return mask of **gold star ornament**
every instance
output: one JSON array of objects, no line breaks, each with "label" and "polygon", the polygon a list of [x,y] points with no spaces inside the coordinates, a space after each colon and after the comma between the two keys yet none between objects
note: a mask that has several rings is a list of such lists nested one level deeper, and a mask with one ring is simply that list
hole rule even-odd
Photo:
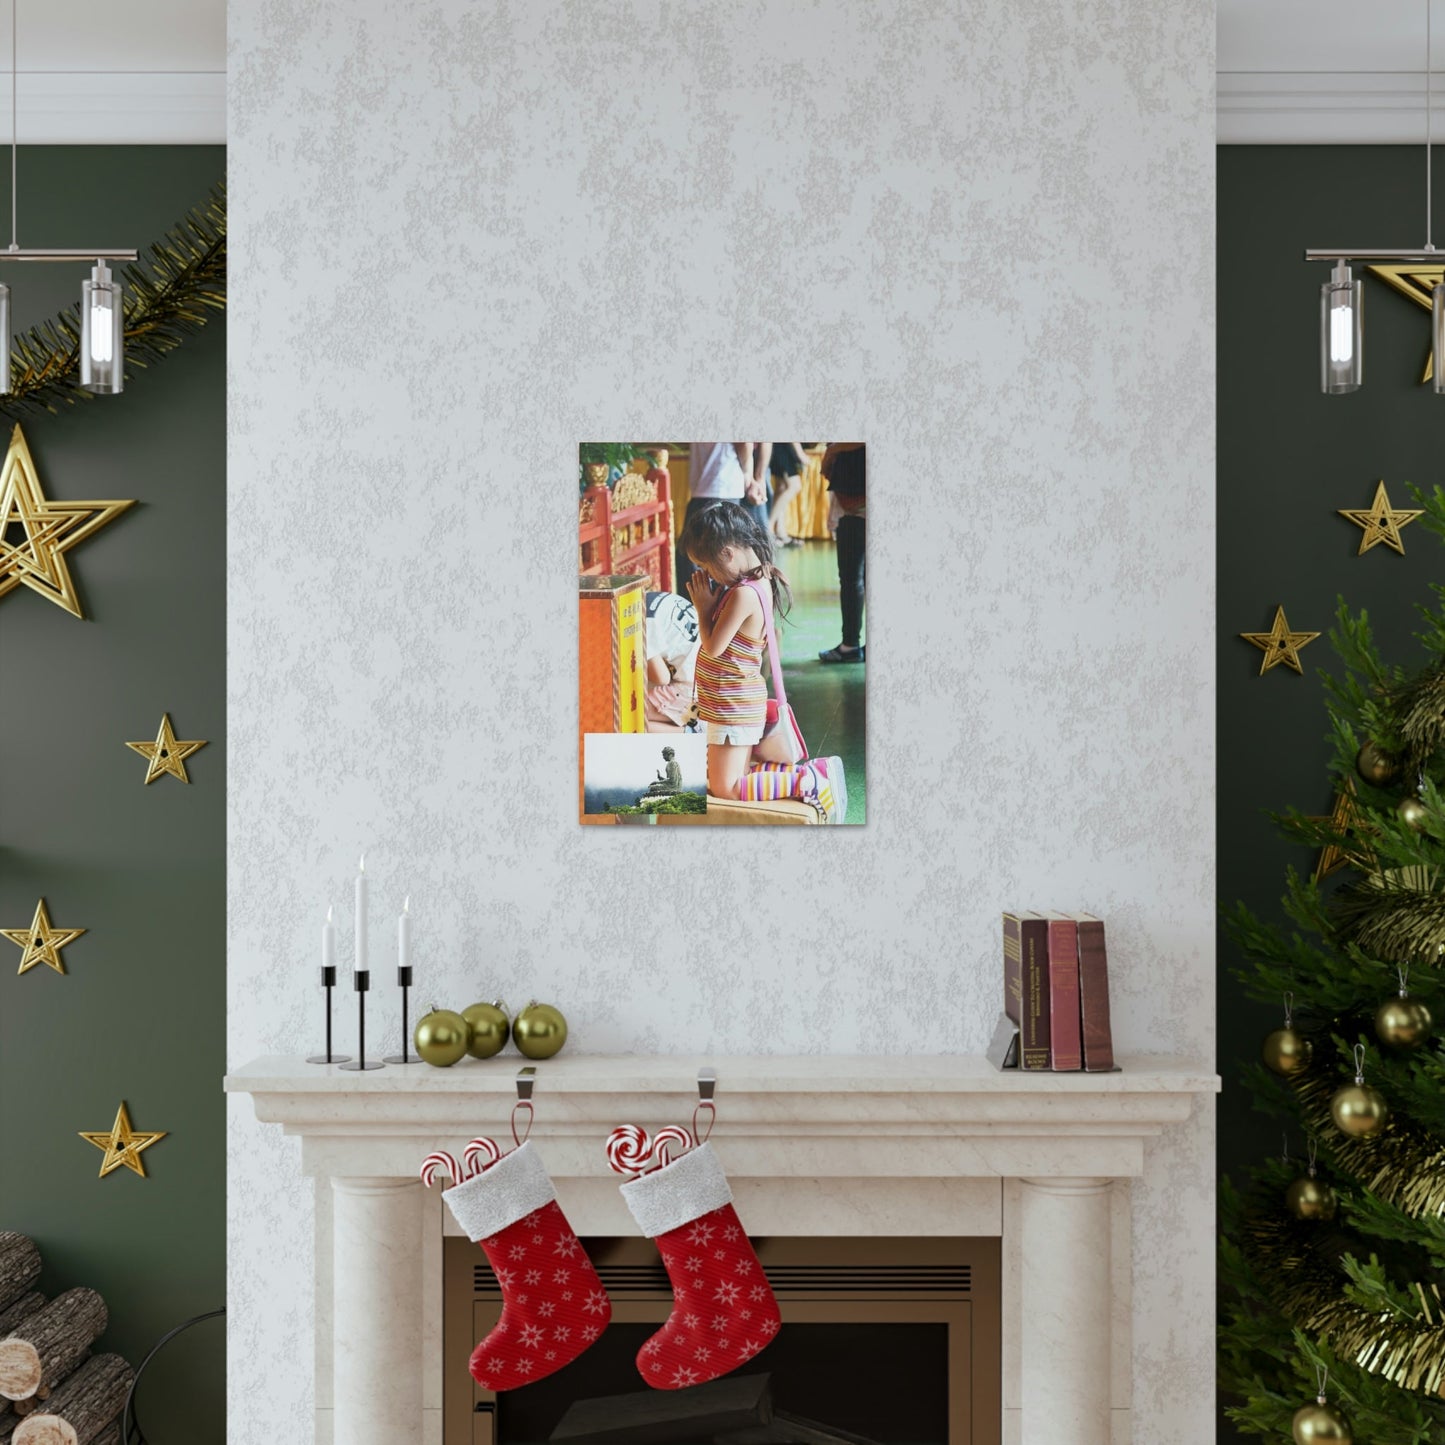
[{"label": "gold star ornament", "polygon": [[[1337,795],[1331,816],[1311,816],[1310,821],[1328,825],[1332,832],[1343,838],[1353,834],[1358,838],[1365,830],[1363,815],[1358,805],[1354,780],[1346,777],[1343,788]],[[1362,841],[1358,850],[1352,851],[1342,843],[1331,841],[1322,847],[1313,876],[1314,882],[1319,882],[1346,866],[1375,867],[1375,855],[1370,846]]]},{"label": "gold star ornament", "polygon": [[29,929],[2,929],[0,934],[23,949],[18,972],[20,976],[42,962],[62,975],[66,972],[60,951],[88,930],[82,928],[56,929],[52,926],[43,896],[38,902],[33,921]]},{"label": "gold star ornament", "polygon": [[20,426],[16,424],[0,475],[0,597],[23,585],[80,619],[84,615],[64,554],[134,504],[133,500],[93,501],[59,501],[46,498]]},{"label": "gold star ornament", "polygon": [[1369,510],[1349,509],[1337,509],[1339,514],[1362,528],[1363,532],[1357,555],[1361,555],[1382,543],[1404,556],[1405,551],[1400,534],[1401,529],[1423,514],[1420,510],[1396,509],[1391,506],[1384,481],[1380,479],[1372,506]]},{"label": "gold star ornament", "polygon": [[105,1152],[98,1178],[102,1178],[123,1165],[142,1177],[148,1177],[140,1153],[168,1135],[164,1132],[142,1132],[133,1130],[125,1102],[122,1100],[111,1130],[107,1132],[80,1132],[80,1136]]},{"label": "gold star ornament", "polygon": [[1320,636],[1318,632],[1292,631],[1288,625],[1284,609],[1281,604],[1277,609],[1272,629],[1267,633],[1240,632],[1240,637],[1263,650],[1265,654],[1260,667],[1260,676],[1282,663],[1301,675],[1303,670],[1298,654],[1300,649]]},{"label": "gold star ornament", "polygon": [[143,741],[127,742],[126,746],[146,758],[149,762],[144,784],[148,785],[163,774],[170,774],[184,783],[190,783],[184,760],[206,745],[206,740],[176,740],[168,714],[164,714],[154,743]]}]

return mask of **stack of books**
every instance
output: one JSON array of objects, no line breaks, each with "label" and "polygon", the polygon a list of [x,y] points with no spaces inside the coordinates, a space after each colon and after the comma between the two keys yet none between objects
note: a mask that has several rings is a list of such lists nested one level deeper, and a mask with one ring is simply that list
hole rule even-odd
[{"label": "stack of books", "polygon": [[1114,1069],[1104,922],[1092,915],[1019,911],[1003,914],[1005,1006],[989,1055],[996,1066],[1028,1070],[1108,1072]]}]

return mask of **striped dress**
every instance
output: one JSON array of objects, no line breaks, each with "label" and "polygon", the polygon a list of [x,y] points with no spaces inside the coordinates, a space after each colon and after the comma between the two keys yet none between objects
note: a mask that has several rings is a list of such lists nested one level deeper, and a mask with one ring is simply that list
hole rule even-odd
[{"label": "striped dress", "polygon": [[[695,668],[699,717],[707,723],[742,728],[763,728],[766,716],[767,689],[761,670],[763,639],[748,639],[739,632],[735,634],[720,656],[714,657],[704,650],[699,651]],[[724,591],[713,610],[712,621],[715,626],[718,614],[734,587],[751,584],[766,612],[772,602],[767,589],[747,578]]]}]

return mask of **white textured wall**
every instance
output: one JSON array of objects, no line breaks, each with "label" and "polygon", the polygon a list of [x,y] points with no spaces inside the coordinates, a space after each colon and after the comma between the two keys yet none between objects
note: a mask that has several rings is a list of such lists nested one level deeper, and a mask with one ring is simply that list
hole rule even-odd
[{"label": "white textured wall", "polygon": [[[230,11],[230,1060],[315,1047],[314,937],[328,900],[344,917],[357,853],[375,876],[377,968],[390,967],[382,910],[412,892],[422,1000],[547,997],[566,1009],[576,1050],[750,1052],[980,1050],[998,1007],[1001,907],[1083,906],[1108,916],[1121,1047],[1213,1057],[1213,5],[1145,0],[645,3],[478,0],[233,0]],[[612,832],[575,824],[574,447],[579,438],[764,434],[865,436],[871,467],[869,820],[867,828],[825,833]],[[310,1406],[309,1191],[296,1176],[296,1149],[231,1102],[231,1442],[260,1445]],[[1213,1122],[1204,1117],[1153,1151],[1154,1177],[1136,1191],[1136,1442],[1212,1439]],[[648,887],[667,890],[676,922],[664,937],[642,913]]]}]

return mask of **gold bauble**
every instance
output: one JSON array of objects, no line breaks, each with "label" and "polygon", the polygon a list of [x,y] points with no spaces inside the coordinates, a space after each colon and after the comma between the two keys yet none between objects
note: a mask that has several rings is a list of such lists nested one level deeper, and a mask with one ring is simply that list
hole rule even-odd
[{"label": "gold bauble", "polygon": [[1383,1128],[1389,1118],[1389,1108],[1383,1094],[1369,1085],[1352,1083],[1337,1090],[1331,1100],[1331,1114],[1337,1128],[1343,1133],[1356,1138],[1372,1136]]},{"label": "gold bauble", "polygon": [[1416,998],[1406,996],[1387,999],[1378,1009],[1375,1018],[1375,1030],[1381,1041],[1398,1048],[1407,1049],[1415,1048],[1429,1036],[1433,1020],[1428,1007]]},{"label": "gold bauble", "polygon": [[1328,1182],[1312,1176],[1305,1176],[1294,1181],[1289,1187],[1286,1194],[1286,1205],[1297,1218],[1328,1220],[1334,1217],[1337,1205],[1337,1198],[1334,1190]]},{"label": "gold bauble", "polygon": [[1397,803],[1397,814],[1407,826],[1418,833],[1424,833],[1431,815],[1430,811],[1420,799],[1414,796],[1408,795]]},{"label": "gold bauble", "polygon": [[565,1043],[568,1031],[566,1020],[558,1009],[552,1006],[531,1001],[517,1016],[512,1025],[512,1036],[520,1052],[528,1058],[538,1060],[550,1058],[559,1052]]},{"label": "gold bauble", "polygon": [[1377,787],[1386,787],[1400,775],[1400,764],[1397,758],[1381,749],[1371,741],[1367,741],[1359,750],[1356,760],[1356,769],[1363,780]]},{"label": "gold bauble", "polygon": [[1297,1411],[1293,1418],[1292,1426],[1293,1438],[1297,1445],[1347,1445],[1352,1445],[1353,1438],[1348,1425],[1343,1416],[1331,1406],[1311,1402]]},{"label": "gold bauble", "polygon": [[473,1058],[484,1059],[494,1056],[504,1048],[510,1035],[510,1023],[503,1004],[499,1000],[491,1003],[481,1002],[474,1004],[463,1010],[461,1015],[469,1027],[469,1042],[467,1051]]},{"label": "gold bauble", "polygon": [[1283,1076],[1299,1073],[1307,1068],[1311,1060],[1313,1048],[1311,1041],[1291,1027],[1283,1027],[1272,1032],[1265,1039],[1262,1048],[1263,1061],[1271,1070]]},{"label": "gold bauble", "polygon": [[414,1044],[418,1055],[426,1062],[437,1067],[450,1067],[466,1055],[470,1036],[470,1028],[465,1018],[454,1011],[434,1008],[419,1021],[414,1031]]}]

